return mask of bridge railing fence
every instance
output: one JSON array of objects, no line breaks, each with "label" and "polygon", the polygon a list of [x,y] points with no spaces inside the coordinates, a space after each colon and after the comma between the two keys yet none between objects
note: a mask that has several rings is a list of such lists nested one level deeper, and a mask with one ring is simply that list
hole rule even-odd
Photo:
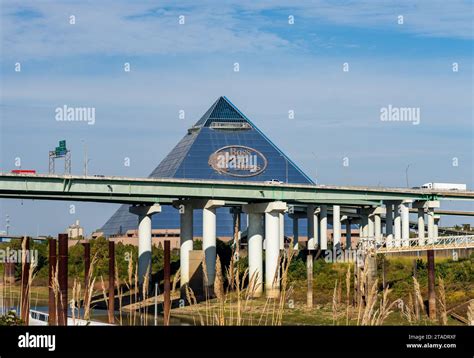
[{"label": "bridge railing fence", "polygon": [[446,247],[447,249],[451,248],[474,247],[474,235],[457,235],[455,236],[440,236],[432,238],[426,237],[422,239],[417,238],[397,239],[390,237],[383,236],[379,238],[371,237],[364,237],[360,238],[358,248],[365,250],[391,250],[396,251],[397,249],[409,252],[410,248],[417,249],[427,249],[431,248],[438,249]]}]

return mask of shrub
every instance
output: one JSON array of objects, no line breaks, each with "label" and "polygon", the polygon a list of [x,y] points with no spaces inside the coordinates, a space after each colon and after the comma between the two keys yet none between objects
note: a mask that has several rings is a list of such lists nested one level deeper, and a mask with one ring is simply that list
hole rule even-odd
[{"label": "shrub", "polygon": [[0,326],[15,326],[24,325],[24,322],[16,315],[15,311],[11,311],[6,314],[2,316],[0,316]]}]

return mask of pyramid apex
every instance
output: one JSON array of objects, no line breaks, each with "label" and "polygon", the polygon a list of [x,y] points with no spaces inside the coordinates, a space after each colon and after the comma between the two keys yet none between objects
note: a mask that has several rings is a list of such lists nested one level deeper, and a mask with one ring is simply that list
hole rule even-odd
[{"label": "pyramid apex", "polygon": [[244,123],[249,126],[251,126],[249,121],[230,101],[226,96],[219,96],[213,104],[193,127],[209,127],[213,125],[236,123]]}]

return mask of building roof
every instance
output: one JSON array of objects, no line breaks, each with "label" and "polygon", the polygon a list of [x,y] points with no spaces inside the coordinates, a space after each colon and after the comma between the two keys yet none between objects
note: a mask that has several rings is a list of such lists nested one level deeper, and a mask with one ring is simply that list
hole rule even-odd
[{"label": "building roof", "polygon": [[219,122],[248,123],[248,121],[243,115],[225,96],[220,96],[214,103],[206,112],[201,118],[195,125],[195,127],[203,126],[208,127],[214,122]]}]

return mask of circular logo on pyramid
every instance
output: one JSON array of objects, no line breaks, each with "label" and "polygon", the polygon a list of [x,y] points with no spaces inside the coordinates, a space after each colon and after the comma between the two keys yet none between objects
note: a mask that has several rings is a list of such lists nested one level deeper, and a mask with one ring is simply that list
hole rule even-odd
[{"label": "circular logo on pyramid", "polygon": [[220,174],[228,175],[236,177],[249,177],[256,176],[264,172],[267,166],[268,162],[264,155],[259,151],[251,147],[236,145],[231,146],[226,146],[219,149],[210,155],[208,163],[214,170]]}]

